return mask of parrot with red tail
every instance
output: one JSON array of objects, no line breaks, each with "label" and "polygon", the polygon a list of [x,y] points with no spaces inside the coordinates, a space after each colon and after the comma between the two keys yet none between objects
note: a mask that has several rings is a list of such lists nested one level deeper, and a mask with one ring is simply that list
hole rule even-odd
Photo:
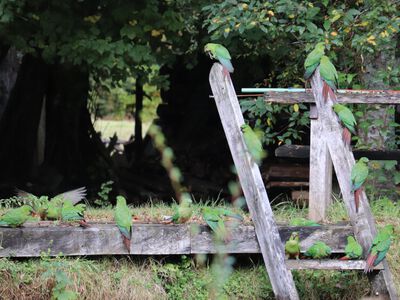
[{"label": "parrot with red tail", "polygon": [[374,239],[370,248],[368,252],[365,269],[364,268],[364,273],[368,273],[384,259],[390,247],[392,236],[393,238],[394,229],[393,225],[387,225],[381,230],[380,230]]},{"label": "parrot with red tail", "polygon": [[358,212],[360,197],[362,189],[362,187],[368,176],[369,171],[367,163],[369,162],[369,159],[365,157],[361,157],[358,161],[353,167],[351,171],[351,191],[354,192],[355,202],[356,212]]},{"label": "parrot with red tail", "polygon": [[207,43],[204,48],[204,50],[210,57],[210,58],[218,60],[222,65],[224,70],[224,75],[229,77],[229,73],[233,73],[234,71],[233,65],[232,65],[231,61],[231,57],[229,51],[223,46],[219,44],[213,43]]},{"label": "parrot with red tail", "polygon": [[122,196],[117,196],[117,202],[114,216],[117,226],[119,229],[121,233],[123,240],[123,242],[129,253],[130,253],[130,245],[132,226],[132,214],[129,208],[126,203],[126,199]]},{"label": "parrot with red tail", "polygon": [[344,126],[343,131],[343,138],[344,142],[346,145],[350,145],[351,139],[351,134],[356,134],[355,127],[357,123],[353,114],[350,109],[349,109],[345,106],[341,104],[333,104],[332,107],[339,118],[341,122]]}]

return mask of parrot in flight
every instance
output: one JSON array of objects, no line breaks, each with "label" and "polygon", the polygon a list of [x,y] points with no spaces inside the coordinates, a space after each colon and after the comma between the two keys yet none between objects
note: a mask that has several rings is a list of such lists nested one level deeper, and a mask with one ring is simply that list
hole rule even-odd
[{"label": "parrot in flight", "polygon": [[285,244],[285,252],[288,256],[289,259],[293,259],[294,258],[299,259],[300,254],[300,250],[299,233],[297,232],[292,232],[292,233],[289,239]]},{"label": "parrot in flight", "polygon": [[231,62],[231,57],[229,51],[223,46],[219,44],[213,43],[207,43],[204,48],[204,52],[208,54],[210,58],[218,60],[222,65],[223,66],[224,74],[225,76],[229,76],[229,73],[233,73],[234,69]]},{"label": "parrot in flight", "polygon": [[361,192],[362,190],[362,186],[366,180],[368,176],[369,171],[367,163],[369,162],[369,159],[365,157],[361,157],[358,161],[353,167],[351,171],[351,191],[354,192],[354,198],[355,202],[356,212],[358,212],[360,197]]},{"label": "parrot in flight", "polygon": [[0,217],[0,226],[18,227],[23,225],[29,218],[33,210],[31,206],[27,205],[23,205],[23,206],[7,211],[5,214]]},{"label": "parrot in flight", "polygon": [[361,257],[363,251],[361,245],[357,242],[353,236],[348,236],[347,239],[347,244],[345,248],[345,256],[339,259],[342,260],[346,260],[357,259]]},{"label": "parrot in flight", "polygon": [[243,124],[241,127],[241,131],[242,131],[245,143],[247,147],[248,152],[250,153],[255,162],[259,165],[261,164],[262,160],[263,159],[267,156],[266,152],[263,148],[261,141],[258,136],[248,124]]},{"label": "parrot in flight", "polygon": [[346,145],[350,145],[351,139],[351,133],[356,134],[355,125],[356,127],[357,123],[353,114],[350,109],[349,109],[345,106],[341,104],[335,103],[337,104],[332,105],[332,107],[335,112],[338,116],[341,122],[344,126],[343,133],[343,138],[344,142]]},{"label": "parrot in flight", "polygon": [[380,230],[374,239],[368,253],[366,261],[366,265],[363,273],[368,273],[384,259],[390,247],[391,243],[392,236],[394,232],[394,228],[393,225],[387,225],[381,230]]},{"label": "parrot in flight", "polygon": [[193,213],[192,202],[192,201],[189,196],[183,196],[180,204],[175,207],[175,212],[173,216],[172,217],[172,221],[175,223],[184,223],[188,221],[191,217]]},{"label": "parrot in flight", "polygon": [[75,221],[79,222],[79,225],[86,228],[86,227],[90,227],[88,223],[85,221],[84,217],[84,213],[86,206],[85,204],[80,204],[74,205],[72,201],[67,199],[63,201],[61,209],[61,220],[65,222],[71,222]]},{"label": "parrot in flight", "polygon": [[325,44],[324,42],[320,42],[315,46],[314,50],[310,52],[305,61],[304,66],[305,70],[304,77],[307,80],[309,80],[319,65],[322,57],[325,53]]},{"label": "parrot in flight", "polygon": [[204,207],[202,211],[202,215],[204,220],[210,228],[217,236],[220,239],[226,239],[227,235],[227,233],[224,221],[224,217],[231,217],[241,221],[242,220],[243,220],[242,216],[239,215],[227,209],[222,208]]},{"label": "parrot in flight", "polygon": [[323,242],[319,241],[317,241],[311,246],[309,248],[305,253],[305,255],[313,258],[318,259],[326,257],[330,255],[332,251],[330,247]]},{"label": "parrot in flight", "polygon": [[293,219],[292,219],[289,225],[292,226],[321,226],[321,225],[311,220],[310,220],[303,218],[295,218]]},{"label": "parrot in flight", "polygon": [[132,228],[132,214],[129,208],[126,203],[126,199],[122,196],[117,196],[117,202],[115,212],[114,214],[114,218],[123,238],[123,242],[129,253],[130,253],[130,244]]},{"label": "parrot in flight", "polygon": [[323,91],[322,91],[325,101],[327,101],[328,95],[329,94],[330,95],[332,100],[335,101],[336,99],[335,93],[337,89],[338,81],[338,75],[336,69],[327,56],[323,55],[321,58],[320,63],[320,74],[322,78],[323,82]]}]

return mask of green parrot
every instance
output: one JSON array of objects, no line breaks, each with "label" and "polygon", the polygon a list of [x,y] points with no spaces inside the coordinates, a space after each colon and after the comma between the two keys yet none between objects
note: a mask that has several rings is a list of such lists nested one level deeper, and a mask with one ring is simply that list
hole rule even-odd
[{"label": "green parrot", "polygon": [[387,225],[381,230],[380,230],[374,239],[372,244],[368,252],[365,269],[364,268],[364,273],[368,273],[384,259],[390,247],[394,231],[394,225]]},{"label": "green parrot", "polygon": [[227,232],[224,221],[224,217],[232,217],[238,220],[243,220],[242,216],[239,215],[227,209],[222,208],[204,207],[202,211],[202,215],[204,220],[210,228],[217,236],[217,237],[221,239],[225,239],[227,236]]},{"label": "green parrot", "polygon": [[361,257],[363,251],[361,245],[357,242],[353,236],[348,236],[347,239],[347,244],[345,248],[345,256],[339,259],[342,260],[346,260],[357,259]]},{"label": "green parrot", "polygon": [[72,201],[67,199],[63,201],[61,209],[61,220],[65,222],[69,222],[78,221],[81,227],[89,227],[89,224],[85,221],[84,216],[84,212],[86,208],[86,205],[82,204],[80,204],[74,205]]},{"label": "green parrot", "polygon": [[288,255],[289,259],[293,259],[294,258],[299,259],[300,251],[299,233],[297,232],[292,232],[292,233],[289,239],[285,244],[285,253]]},{"label": "green parrot", "polygon": [[207,43],[204,48],[204,51],[208,54],[209,54],[210,58],[218,60],[222,65],[224,70],[224,75],[229,77],[229,73],[233,73],[234,69],[231,62],[231,57],[229,51],[223,46],[219,44],[213,43]]},{"label": "green parrot", "polygon": [[266,152],[263,148],[262,144],[258,136],[248,124],[243,124],[241,127],[241,131],[242,131],[245,143],[247,147],[248,152],[250,153],[255,162],[259,165],[260,165],[263,159],[267,156]]},{"label": "green parrot", "polygon": [[39,197],[32,194],[24,191],[22,190],[16,189],[16,191],[18,198],[22,199],[23,203],[27,204],[31,206],[33,210],[33,215],[36,216],[40,217],[41,220],[45,220],[47,212],[48,204],[49,201],[47,196],[41,196]]},{"label": "green parrot", "polygon": [[336,100],[336,97],[334,93],[336,91],[338,83],[338,75],[336,70],[333,64],[332,64],[327,56],[323,55],[321,58],[320,63],[320,72],[322,79],[324,83],[323,90],[323,96],[326,102],[329,93],[330,97],[331,95],[332,100]]},{"label": "green parrot", "polygon": [[309,248],[305,253],[305,255],[316,259],[320,259],[329,256],[331,253],[331,248],[323,242],[319,241],[317,241],[311,246]]},{"label": "green parrot", "polygon": [[184,223],[188,221],[191,217],[193,213],[192,202],[192,201],[189,196],[182,196],[182,199],[180,204],[175,207],[175,211],[173,216],[172,217],[172,221],[175,223]]},{"label": "green parrot", "polygon": [[63,198],[57,197],[53,197],[49,202],[47,206],[46,219],[51,220],[60,220],[61,218],[61,214],[63,203]]},{"label": "green parrot", "polygon": [[314,50],[310,52],[305,61],[304,66],[305,70],[304,77],[307,80],[309,80],[313,74],[320,63],[321,58],[324,54],[325,48],[325,44],[324,42],[320,42],[315,46]]},{"label": "green parrot", "polygon": [[356,127],[357,123],[353,114],[350,109],[349,110],[346,106],[337,103],[332,106],[332,107],[337,115],[344,126],[343,133],[343,139],[346,145],[350,145],[351,139],[351,133],[356,134],[355,125]]},{"label": "green parrot", "polygon": [[361,192],[362,190],[362,186],[366,180],[369,172],[367,163],[369,162],[369,159],[365,157],[361,157],[358,161],[353,167],[351,171],[351,187],[352,187],[351,191],[354,192],[356,212],[358,212],[360,197]]},{"label": "green parrot", "polygon": [[117,202],[114,217],[116,224],[120,231],[123,239],[123,242],[129,253],[130,253],[130,244],[132,228],[132,214],[129,208],[126,203],[126,199],[122,196],[117,196]]},{"label": "green parrot", "polygon": [[9,210],[5,214],[0,217],[0,226],[18,227],[24,224],[29,218],[33,210],[31,206],[27,205],[26,205],[21,206],[21,207]]},{"label": "green parrot", "polygon": [[311,220],[310,220],[303,218],[295,218],[291,220],[289,225],[292,226],[321,226],[321,225]]}]

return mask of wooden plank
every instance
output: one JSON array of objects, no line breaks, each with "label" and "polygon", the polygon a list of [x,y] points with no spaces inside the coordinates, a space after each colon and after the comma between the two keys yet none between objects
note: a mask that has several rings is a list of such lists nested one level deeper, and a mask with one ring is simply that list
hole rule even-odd
[{"label": "wooden plank", "polygon": [[[372,104],[399,104],[400,100],[400,93],[388,93],[366,94],[344,93],[339,94],[338,103],[348,103],[359,104],[363,103]],[[315,103],[315,100],[311,92],[281,92],[277,93],[269,92],[263,95],[266,102],[278,103],[283,104],[306,103]]]},{"label": "wooden plank", "polygon": [[273,214],[261,175],[258,167],[247,151],[240,126],[244,124],[244,121],[236,94],[230,76],[223,76],[223,67],[219,64],[215,63],[210,72],[209,80],[220,117],[230,149],[238,174],[239,179],[245,196],[248,207],[255,225],[257,236],[270,281],[276,298],[279,299],[299,299],[298,295],[291,272],[286,268],[285,261],[284,248],[280,238]]},{"label": "wooden plank", "polygon": [[332,189],[332,163],[329,152],[327,143],[324,137],[324,128],[320,117],[316,119],[311,119],[310,140],[310,152],[309,185],[309,219],[319,222],[325,219],[327,214],[328,208],[332,201],[331,195]]},{"label": "wooden plank", "polygon": [[309,186],[309,182],[301,181],[269,181],[266,186],[267,188],[276,187],[284,187],[288,188],[301,187],[307,187]]},{"label": "wooden plank", "polygon": [[[54,256],[62,252],[65,256],[88,255],[113,255],[128,254],[124,246],[118,229],[115,224],[106,224],[90,223],[91,227],[84,229],[78,226],[55,226],[54,222],[28,223],[23,228],[0,228],[0,238],[1,244],[0,257],[38,257],[43,252],[50,250],[49,255]],[[131,254],[136,255],[170,255],[210,253],[216,253],[216,249],[212,239],[213,235],[206,225],[192,224],[171,225],[161,224],[135,224],[132,229]],[[295,231],[299,232],[301,243],[301,251],[305,252],[315,241],[323,241],[331,247],[333,253],[343,253],[346,242],[347,236],[352,234],[352,226],[344,225],[333,225],[329,226],[306,227],[286,226],[278,226],[280,239],[284,242],[289,239],[291,233]],[[256,236],[254,227],[249,225],[241,225],[232,229],[231,242],[224,251],[231,253],[261,253]]]},{"label": "wooden plank", "polygon": [[[310,145],[282,145],[275,149],[275,156],[285,158],[308,159],[310,156]],[[356,159],[362,157],[366,157],[372,160],[395,160],[400,161],[400,150],[353,150],[353,154]]]},{"label": "wooden plank", "polygon": [[[289,269],[294,270],[353,270],[364,270],[366,264],[364,260],[341,261],[339,260],[286,260],[286,264]],[[377,270],[382,270],[383,268],[382,264],[380,264],[373,269]]]},{"label": "wooden plank", "polygon": [[[318,111],[318,115],[323,128],[323,137],[326,141],[338,180],[344,202],[349,215],[350,221],[354,229],[358,242],[362,245],[365,254],[372,243],[373,237],[377,232],[374,219],[365,192],[362,192],[360,199],[360,206],[357,214],[355,210],[354,194],[351,190],[351,183],[350,178],[351,170],[355,163],[355,160],[350,148],[344,144],[342,137],[342,128],[335,113],[332,108],[333,100],[329,98],[326,103],[322,95],[323,82],[320,75],[318,68],[311,79],[311,84]],[[387,291],[389,292],[391,299],[397,299],[396,291],[394,285],[391,273],[385,261],[384,264],[385,269],[383,273],[385,280]],[[316,163],[310,157],[310,165]],[[382,286],[382,291],[385,289]]]}]

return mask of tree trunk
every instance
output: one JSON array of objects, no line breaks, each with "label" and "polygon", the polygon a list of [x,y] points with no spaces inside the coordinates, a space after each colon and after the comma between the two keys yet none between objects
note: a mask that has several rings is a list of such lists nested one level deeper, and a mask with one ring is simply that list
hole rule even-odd
[{"label": "tree trunk", "polygon": [[135,98],[136,102],[135,103],[135,138],[134,142],[135,150],[135,155],[136,159],[140,159],[142,156],[143,147],[142,124],[142,120],[141,115],[143,107],[143,102],[144,94],[143,85],[142,85],[140,76],[136,79]]}]

